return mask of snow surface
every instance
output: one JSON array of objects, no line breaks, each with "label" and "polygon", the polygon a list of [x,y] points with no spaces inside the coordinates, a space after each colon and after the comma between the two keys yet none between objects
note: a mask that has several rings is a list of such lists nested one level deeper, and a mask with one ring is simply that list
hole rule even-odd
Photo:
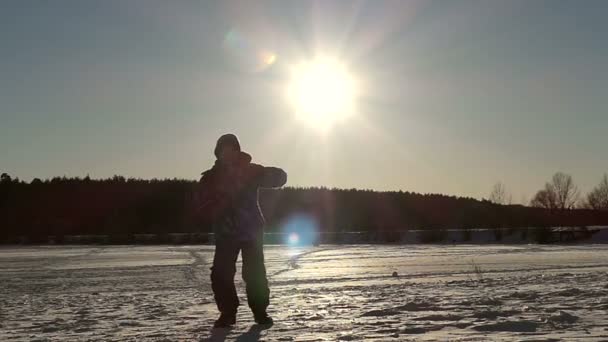
[{"label": "snow surface", "polygon": [[267,330],[255,325],[247,306],[239,268],[236,279],[241,301],[237,325],[232,329],[210,329],[217,315],[209,280],[214,246],[80,246],[0,247],[0,341],[45,341],[97,340],[210,341],[352,341],[356,340],[377,341],[488,341],[497,340],[548,341],[569,340],[592,341],[608,340],[608,245],[541,246],[537,245],[394,245],[323,245],[316,247],[265,246],[266,260],[271,287],[271,304],[269,311],[277,323]]}]

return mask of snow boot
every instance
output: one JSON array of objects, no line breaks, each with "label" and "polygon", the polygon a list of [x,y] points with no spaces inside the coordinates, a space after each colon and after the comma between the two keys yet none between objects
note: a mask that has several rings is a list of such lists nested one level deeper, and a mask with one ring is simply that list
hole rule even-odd
[{"label": "snow boot", "polygon": [[231,326],[235,324],[236,322],[236,314],[223,314],[223,312],[217,320],[216,320],[214,324],[214,328],[226,328]]},{"label": "snow boot", "polygon": [[257,324],[262,325],[271,325],[274,323],[272,318],[265,312],[261,314],[254,315],[254,319]]}]

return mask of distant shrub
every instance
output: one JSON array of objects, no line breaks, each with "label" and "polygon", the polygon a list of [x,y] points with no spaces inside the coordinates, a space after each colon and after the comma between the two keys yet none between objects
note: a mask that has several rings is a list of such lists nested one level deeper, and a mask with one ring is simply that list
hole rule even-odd
[{"label": "distant shrub", "polygon": [[116,235],[110,235],[109,238],[109,243],[112,244],[122,245],[127,244],[134,244],[135,242],[135,238],[133,234],[118,234]]},{"label": "distant shrub", "polygon": [[466,242],[471,241],[472,237],[472,233],[470,229],[468,228],[466,228],[462,230],[462,240]]},{"label": "distant shrub", "polygon": [[425,230],[419,233],[419,241],[422,243],[438,243],[443,242],[446,240],[447,236],[447,231],[443,229],[428,229],[430,230]]},{"label": "distant shrub", "polygon": [[502,229],[498,228],[494,228],[493,230],[493,234],[495,238],[495,241],[502,241],[503,236],[503,232]]},{"label": "distant shrub", "polygon": [[484,278],[484,271],[480,265],[479,265],[472,259],[470,262],[471,270],[472,268],[472,273],[474,274],[478,281],[482,282]]},{"label": "distant shrub", "polygon": [[384,242],[389,243],[396,243],[400,241],[400,232],[388,231],[383,233]]},{"label": "distant shrub", "polygon": [[541,244],[546,243],[550,243],[552,238],[552,233],[551,229],[546,227],[541,227],[543,228],[534,229],[533,236],[534,241]]}]

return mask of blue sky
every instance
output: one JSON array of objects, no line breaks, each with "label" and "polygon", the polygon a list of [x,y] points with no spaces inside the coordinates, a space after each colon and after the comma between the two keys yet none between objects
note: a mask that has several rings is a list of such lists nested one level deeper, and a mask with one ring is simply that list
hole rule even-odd
[{"label": "blue sky", "polygon": [[[487,195],[496,181],[504,182],[516,202],[530,198],[556,170],[572,174],[582,190],[587,191],[607,172],[608,86],[607,1],[512,1],[302,1],[230,2],[106,0],[52,1],[0,1],[0,170],[27,180],[61,175],[103,177],[113,176],[195,178],[213,163],[212,147],[220,134],[234,131],[257,162],[285,167],[291,185],[365,188],[454,194],[480,198]],[[357,115],[322,134],[294,119],[293,109],[285,98],[289,66],[318,55],[328,55],[343,61],[362,88],[356,101]],[[261,50],[276,54],[276,62],[262,69],[254,55]]]}]

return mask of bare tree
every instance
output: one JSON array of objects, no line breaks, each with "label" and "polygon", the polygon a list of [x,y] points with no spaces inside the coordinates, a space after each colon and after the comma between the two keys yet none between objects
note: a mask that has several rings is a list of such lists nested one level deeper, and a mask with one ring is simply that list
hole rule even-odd
[{"label": "bare tree", "polygon": [[580,198],[580,193],[578,187],[574,183],[572,176],[565,174],[561,172],[557,172],[553,177],[551,186],[555,192],[557,203],[559,209],[574,209]]},{"label": "bare tree", "polygon": [[580,197],[580,193],[578,188],[574,183],[572,176],[566,174],[558,171],[552,178],[551,182],[545,183],[545,188],[541,190],[535,195],[530,204],[531,206],[552,209],[574,209]]},{"label": "bare tree", "polygon": [[489,201],[493,203],[498,204],[504,205],[513,203],[512,202],[512,195],[507,193],[507,191],[505,185],[501,182],[499,182],[494,185],[492,192],[491,192],[489,197]]},{"label": "bare tree", "polygon": [[7,173],[2,173],[0,176],[0,182],[3,182],[10,183],[12,180],[11,176]]},{"label": "bare tree", "polygon": [[585,207],[592,209],[599,210],[608,210],[608,174],[604,174],[603,178],[599,185],[594,188],[588,195],[585,203]]},{"label": "bare tree", "polygon": [[545,189],[538,191],[535,195],[530,202],[530,206],[535,207],[551,209],[556,209],[557,206],[554,194],[552,191]]}]

